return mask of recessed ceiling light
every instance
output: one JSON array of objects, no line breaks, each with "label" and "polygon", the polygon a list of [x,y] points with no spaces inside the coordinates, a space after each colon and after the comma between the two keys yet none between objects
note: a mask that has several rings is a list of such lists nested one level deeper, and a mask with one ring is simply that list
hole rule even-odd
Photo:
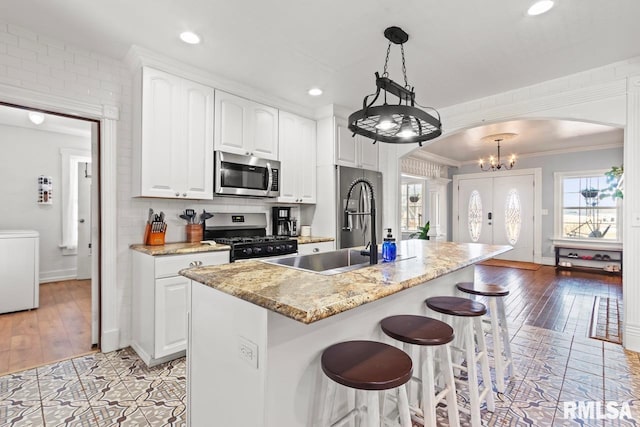
[{"label": "recessed ceiling light", "polygon": [[312,96],[319,96],[324,92],[319,88],[315,88],[315,87],[308,90],[308,94]]},{"label": "recessed ceiling light", "polygon": [[535,3],[528,9],[527,13],[532,16],[534,16],[542,14],[550,10],[554,5],[554,1],[550,0],[540,0]]},{"label": "recessed ceiling light", "polygon": [[33,123],[33,124],[38,125],[42,124],[45,118],[44,114],[39,112],[32,111],[28,113],[29,120]]},{"label": "recessed ceiling light", "polygon": [[190,44],[199,44],[201,40],[199,36],[198,35],[194,33],[189,31],[185,31],[180,34],[180,39],[184,42]]}]

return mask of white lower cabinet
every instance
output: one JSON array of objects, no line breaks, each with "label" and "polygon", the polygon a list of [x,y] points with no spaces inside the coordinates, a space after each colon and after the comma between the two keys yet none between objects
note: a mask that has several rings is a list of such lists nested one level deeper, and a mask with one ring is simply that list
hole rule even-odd
[{"label": "white lower cabinet", "polygon": [[187,314],[190,297],[191,280],[177,273],[182,269],[197,265],[217,265],[229,262],[229,251],[223,251],[181,255],[172,255],[152,256],[134,250],[133,255],[133,296],[132,319],[132,340],[131,345],[149,367],[184,355],[186,350],[188,325]]},{"label": "white lower cabinet", "polygon": [[306,255],[316,253],[326,252],[335,250],[335,241],[331,241],[327,242],[312,243],[302,244],[298,244],[298,255]]}]

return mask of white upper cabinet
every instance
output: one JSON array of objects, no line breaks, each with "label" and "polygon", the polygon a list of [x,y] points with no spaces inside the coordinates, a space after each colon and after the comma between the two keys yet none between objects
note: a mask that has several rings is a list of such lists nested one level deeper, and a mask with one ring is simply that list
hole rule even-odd
[{"label": "white upper cabinet", "polygon": [[347,122],[341,119],[336,119],[336,164],[349,167],[362,168],[370,170],[379,170],[378,151],[378,144],[373,144],[373,140],[357,135],[353,138],[353,132],[348,129]]},{"label": "white upper cabinet", "polygon": [[222,91],[216,91],[215,128],[215,149],[231,153],[243,155],[252,155],[267,159],[278,160],[278,110]]},{"label": "white upper cabinet", "polygon": [[141,99],[137,114],[141,114],[136,134],[138,141],[134,145],[133,156],[134,184],[133,192],[135,196],[168,198],[213,199],[213,123],[214,89],[199,84],[152,68],[144,67],[142,71]]},{"label": "white upper cabinet", "polygon": [[280,175],[280,195],[277,202],[286,203],[316,203],[316,125],[315,121],[284,112],[279,112],[279,121],[280,138],[279,142],[281,168]]}]

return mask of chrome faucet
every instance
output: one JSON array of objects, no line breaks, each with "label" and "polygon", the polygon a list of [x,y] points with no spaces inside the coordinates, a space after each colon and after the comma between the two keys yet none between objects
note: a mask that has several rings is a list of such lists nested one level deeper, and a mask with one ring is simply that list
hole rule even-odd
[{"label": "chrome faucet", "polygon": [[[376,214],[374,188],[371,182],[365,178],[358,178],[352,182],[348,191],[343,220],[343,231],[351,231],[349,224],[349,215],[369,215],[371,219],[371,236],[369,246],[369,251],[361,251],[361,255],[368,255],[372,265],[377,264],[378,260],[378,252],[376,236]],[[360,183],[368,187],[370,200],[371,201],[370,212],[349,212],[348,208],[353,188]]]}]

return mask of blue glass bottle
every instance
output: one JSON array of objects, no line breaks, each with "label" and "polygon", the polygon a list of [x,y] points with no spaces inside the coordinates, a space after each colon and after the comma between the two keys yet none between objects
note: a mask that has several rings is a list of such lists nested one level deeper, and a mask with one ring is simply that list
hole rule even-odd
[{"label": "blue glass bottle", "polygon": [[383,261],[386,262],[395,261],[397,253],[395,239],[392,235],[392,228],[387,229],[388,233],[384,240],[382,247],[382,253]]}]

